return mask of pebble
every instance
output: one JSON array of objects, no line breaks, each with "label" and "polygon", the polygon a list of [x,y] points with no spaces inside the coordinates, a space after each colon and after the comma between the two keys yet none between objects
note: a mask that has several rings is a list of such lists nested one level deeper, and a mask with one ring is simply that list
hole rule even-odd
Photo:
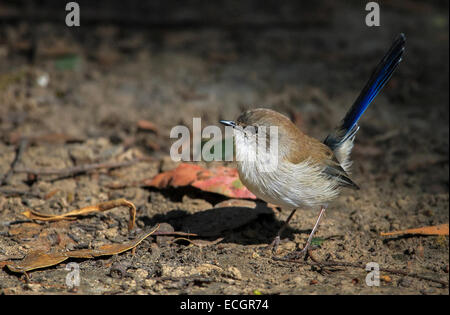
[{"label": "pebble", "polygon": [[405,277],[400,280],[398,284],[403,287],[408,288],[412,285],[412,280],[408,278]]},{"label": "pebble", "polygon": [[226,270],[229,275],[231,275],[231,277],[237,280],[241,280],[242,279],[242,275],[239,269],[233,266],[230,267],[226,269],[228,270]]}]

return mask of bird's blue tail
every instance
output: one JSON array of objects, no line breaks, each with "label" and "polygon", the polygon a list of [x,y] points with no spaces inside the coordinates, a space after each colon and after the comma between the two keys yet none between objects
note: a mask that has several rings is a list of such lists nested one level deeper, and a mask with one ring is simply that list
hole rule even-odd
[{"label": "bird's blue tail", "polygon": [[405,36],[402,32],[396,39],[389,50],[375,69],[365,86],[356,100],[343,119],[341,125],[337,127],[334,133],[329,135],[323,142],[333,150],[334,150],[356,134],[359,128],[357,124],[360,118],[376,96],[389,80],[400,62],[401,62],[406,40]]}]

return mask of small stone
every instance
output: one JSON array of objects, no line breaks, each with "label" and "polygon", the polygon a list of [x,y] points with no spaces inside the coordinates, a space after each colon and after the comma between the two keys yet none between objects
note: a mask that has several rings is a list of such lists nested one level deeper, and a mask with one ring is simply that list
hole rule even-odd
[{"label": "small stone", "polygon": [[402,278],[399,282],[399,286],[401,286],[407,288],[411,286],[412,284],[412,283],[411,279],[407,278]]},{"label": "small stone", "polygon": [[233,279],[240,280],[242,279],[242,275],[238,268],[232,266],[226,269],[227,272]]},{"label": "small stone", "polygon": [[33,292],[39,292],[42,286],[40,284],[28,283],[25,285],[25,289],[29,290]]},{"label": "small stone", "polygon": [[111,240],[112,239],[113,239],[119,235],[118,228],[119,227],[113,227],[115,228],[110,228],[104,231],[103,233],[106,238]]},{"label": "small stone", "polygon": [[139,279],[143,279],[147,278],[148,274],[148,271],[145,270],[141,268],[137,268],[139,269],[136,269],[134,273],[134,277]]},{"label": "small stone", "polygon": [[296,243],[292,241],[289,241],[285,243],[280,245],[280,246],[282,249],[290,252],[295,250],[296,248]]},{"label": "small stone", "polygon": [[298,286],[302,286],[306,285],[306,282],[304,278],[299,276],[295,277],[291,280]]},{"label": "small stone", "polygon": [[217,266],[210,264],[203,264],[194,269],[199,272],[197,273],[204,274],[209,274],[214,271],[222,272],[223,270],[223,269]]},{"label": "small stone", "polygon": [[154,279],[145,279],[144,282],[144,288],[148,289],[153,288],[156,283],[156,280]]},{"label": "small stone", "polygon": [[136,286],[136,281],[133,279],[129,279],[131,280],[127,280],[126,283],[127,284],[129,288],[135,288]]},{"label": "small stone", "polygon": [[403,199],[398,199],[396,203],[398,208],[403,210],[407,209],[407,208],[409,204],[409,202],[407,200]]},{"label": "small stone", "polygon": [[214,272],[222,273],[223,269],[217,266],[210,264],[204,264],[200,265],[196,267],[186,266],[173,267],[169,266],[162,266],[162,277],[185,277],[195,275],[208,275]]}]

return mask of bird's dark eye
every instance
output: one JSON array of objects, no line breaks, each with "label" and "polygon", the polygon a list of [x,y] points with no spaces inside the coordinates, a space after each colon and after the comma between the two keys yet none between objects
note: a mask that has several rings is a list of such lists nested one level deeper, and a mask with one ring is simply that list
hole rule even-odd
[{"label": "bird's dark eye", "polygon": [[244,129],[247,134],[250,135],[256,135],[258,132],[258,127],[256,126],[251,125],[247,125]]},{"label": "bird's dark eye", "polygon": [[257,135],[258,133],[258,126],[250,126],[251,130],[251,132],[253,135]]}]

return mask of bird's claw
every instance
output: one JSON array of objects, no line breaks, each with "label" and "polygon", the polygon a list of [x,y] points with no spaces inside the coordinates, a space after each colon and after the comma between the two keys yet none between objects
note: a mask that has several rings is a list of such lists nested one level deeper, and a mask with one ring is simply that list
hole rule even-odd
[{"label": "bird's claw", "polygon": [[276,236],[272,243],[270,244],[268,248],[271,248],[273,256],[274,255],[275,255],[278,249],[280,242],[280,236]]},{"label": "bird's claw", "polygon": [[289,253],[283,257],[283,260],[288,260],[295,261],[307,258],[308,253],[310,249],[308,248],[310,247],[306,247],[301,250],[297,250],[293,252]]}]

